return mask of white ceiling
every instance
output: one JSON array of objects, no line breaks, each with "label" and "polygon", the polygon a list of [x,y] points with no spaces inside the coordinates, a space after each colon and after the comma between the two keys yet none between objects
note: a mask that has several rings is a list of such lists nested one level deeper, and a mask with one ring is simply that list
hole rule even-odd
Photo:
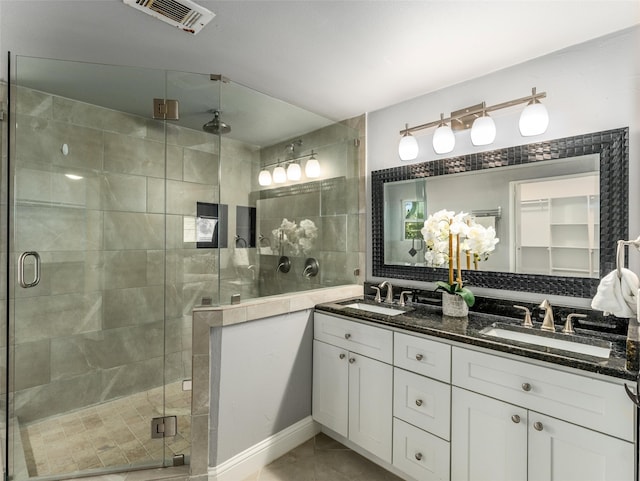
[{"label": "white ceiling", "polygon": [[379,0],[342,1],[314,0],[283,1],[261,0],[194,0],[217,14],[215,19],[194,37],[125,5],[121,0],[0,0],[0,48],[13,54],[205,73],[220,73],[239,83],[337,121],[382,108],[640,23],[640,2],[636,0],[524,0],[490,1],[425,0],[421,1]]}]

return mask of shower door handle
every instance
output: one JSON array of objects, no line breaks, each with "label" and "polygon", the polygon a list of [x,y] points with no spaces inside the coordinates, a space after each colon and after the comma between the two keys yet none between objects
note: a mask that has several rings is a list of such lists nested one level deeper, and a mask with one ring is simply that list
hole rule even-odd
[{"label": "shower door handle", "polygon": [[[34,287],[39,284],[40,280],[40,266],[41,260],[40,256],[37,252],[33,251],[28,251],[21,254],[18,260],[18,282],[21,288],[29,288]],[[35,262],[34,265],[34,279],[30,282],[26,282],[24,278],[24,264],[27,257],[33,257]]]}]

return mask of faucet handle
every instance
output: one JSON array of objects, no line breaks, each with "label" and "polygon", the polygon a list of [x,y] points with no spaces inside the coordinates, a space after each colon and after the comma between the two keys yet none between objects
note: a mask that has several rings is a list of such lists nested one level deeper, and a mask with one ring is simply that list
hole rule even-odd
[{"label": "faucet handle", "polygon": [[412,294],[412,291],[402,291],[400,294],[399,301],[399,305],[403,307],[404,307],[407,301],[405,301],[405,293],[408,297],[408,295]]},{"label": "faucet handle", "polygon": [[529,327],[529,328],[533,327],[533,323],[532,323],[530,310],[527,307],[518,305],[513,305],[513,307],[524,311],[524,319],[523,326],[525,327]]},{"label": "faucet handle", "polygon": [[380,294],[380,288],[375,286],[372,286],[370,287],[376,291],[375,300],[374,298],[375,302],[380,303],[382,300]]},{"label": "faucet handle", "polygon": [[564,327],[563,326],[562,332],[568,334],[574,334],[575,332],[573,328],[572,318],[585,318],[589,317],[585,314],[573,313],[567,316]]}]

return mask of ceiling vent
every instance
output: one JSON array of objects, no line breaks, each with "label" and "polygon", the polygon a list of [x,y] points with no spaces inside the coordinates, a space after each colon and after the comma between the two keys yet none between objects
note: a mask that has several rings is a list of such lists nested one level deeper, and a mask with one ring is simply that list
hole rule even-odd
[{"label": "ceiling vent", "polygon": [[123,0],[124,3],[185,31],[192,34],[196,34],[215,17],[214,13],[190,0]]}]

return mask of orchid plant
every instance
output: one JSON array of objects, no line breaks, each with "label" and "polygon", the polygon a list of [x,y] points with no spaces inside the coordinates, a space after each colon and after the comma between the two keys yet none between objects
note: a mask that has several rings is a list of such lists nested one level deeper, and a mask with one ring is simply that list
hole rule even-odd
[{"label": "orchid plant", "polygon": [[275,240],[275,247],[279,250],[283,251],[285,247],[289,247],[294,255],[307,254],[313,247],[315,240],[318,236],[318,229],[313,221],[305,219],[298,224],[294,221],[290,221],[284,217],[280,226],[272,231],[273,236]]},{"label": "orchid plant", "polygon": [[[421,232],[426,245],[425,258],[428,266],[440,267],[448,263],[449,273],[448,282],[442,281],[436,282],[437,288],[449,293],[459,295],[471,307],[475,302],[475,298],[472,292],[465,287],[461,275],[461,253],[465,252],[467,260],[467,269],[470,269],[470,260],[473,256],[475,269],[478,269],[478,262],[487,259],[499,241],[493,227],[485,227],[477,223],[468,213],[462,212],[457,213],[444,209],[430,215],[425,222]],[[457,275],[454,279],[454,259],[457,266]]]}]

